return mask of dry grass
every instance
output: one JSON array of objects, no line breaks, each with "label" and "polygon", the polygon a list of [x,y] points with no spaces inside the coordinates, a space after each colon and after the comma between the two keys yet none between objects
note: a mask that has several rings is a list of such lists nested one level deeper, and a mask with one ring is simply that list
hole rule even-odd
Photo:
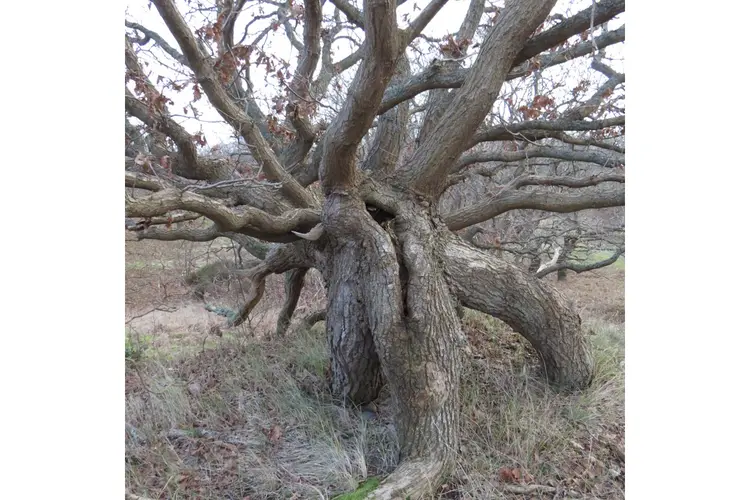
[{"label": "dry grass", "polygon": [[318,498],[331,492],[351,489],[368,476],[385,474],[395,463],[395,437],[392,425],[369,422],[358,413],[334,405],[326,389],[325,372],[328,361],[323,333],[320,329],[309,332],[300,332],[286,341],[258,340],[247,342],[237,338],[222,338],[216,346],[180,357],[157,352],[129,365],[126,394],[127,446],[126,469],[128,490],[155,498],[163,491],[171,498],[246,498]]},{"label": "dry grass", "polygon": [[[159,307],[173,312],[156,311],[134,320],[126,327],[128,362],[126,366],[126,485],[129,492],[150,498],[263,499],[326,499],[353,489],[367,477],[384,477],[396,464],[396,438],[387,396],[377,406],[377,414],[344,409],[332,403],[325,378],[328,359],[322,323],[311,331],[295,330],[282,340],[268,337],[276,321],[272,308],[280,302],[272,292],[252,323],[218,338],[207,333],[210,325],[221,320],[196,304],[182,280],[184,274],[214,256],[203,245],[155,244],[153,249],[128,248],[128,317]],[[467,362],[462,380],[463,419],[459,460],[455,473],[446,479],[436,498],[552,498],[566,495],[587,498],[624,498],[624,378],[623,271],[607,269],[570,277],[564,284],[551,281],[579,306],[594,347],[596,374],[591,389],[569,396],[551,391],[541,379],[536,357],[527,342],[496,319],[468,310],[464,322],[474,357]],[[309,310],[319,307],[320,295],[312,285],[301,303]],[[542,491],[519,495],[508,491],[528,483],[542,486]],[[219,286],[214,297],[230,304],[232,295],[221,296]],[[148,260],[148,253],[157,251],[160,258]],[[168,294],[158,288],[166,281]]]}]

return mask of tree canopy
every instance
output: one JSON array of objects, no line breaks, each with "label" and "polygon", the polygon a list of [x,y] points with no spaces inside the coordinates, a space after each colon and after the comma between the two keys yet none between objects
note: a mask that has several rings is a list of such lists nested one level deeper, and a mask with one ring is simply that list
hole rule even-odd
[{"label": "tree canopy", "polygon": [[[126,138],[125,173],[127,226],[141,239],[204,241],[228,237],[257,258],[246,272],[253,284],[251,297],[229,320],[234,327],[244,321],[263,295],[267,275],[285,273],[287,297],[278,323],[282,335],[295,308],[307,269],[320,270],[327,289],[326,331],[331,352],[331,390],[349,405],[373,401],[386,381],[395,402],[401,465],[371,495],[375,498],[420,498],[452,465],[457,445],[458,405],[455,393],[461,371],[462,332],[459,305],[494,314],[528,339],[538,352],[549,382],[562,388],[580,388],[590,383],[593,367],[579,317],[540,276],[564,268],[582,272],[587,266],[567,260],[578,241],[605,241],[615,260],[623,251],[621,214],[603,211],[593,219],[583,211],[624,206],[624,78],[620,48],[625,38],[624,0],[560,3],[553,0],[464,1],[344,0],[219,0],[215,2],[154,0],[126,18]],[[535,253],[529,273],[503,254]],[[534,224],[505,216],[510,214],[537,213]],[[539,267],[539,255],[557,245],[551,262]],[[497,232],[492,244],[482,241],[482,232]],[[548,213],[571,215],[549,223]]]}]

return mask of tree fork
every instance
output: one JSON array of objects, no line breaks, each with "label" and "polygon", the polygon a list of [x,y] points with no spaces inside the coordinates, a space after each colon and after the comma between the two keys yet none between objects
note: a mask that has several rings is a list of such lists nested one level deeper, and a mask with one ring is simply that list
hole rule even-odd
[{"label": "tree fork", "polygon": [[[327,326],[334,339],[332,350],[341,350],[337,341],[358,339],[361,346],[372,337],[379,363],[388,382],[396,411],[395,419],[400,449],[400,465],[368,498],[382,499],[401,498],[419,498],[433,492],[440,478],[452,469],[458,445],[458,385],[461,362],[460,343],[464,339],[455,305],[437,257],[439,253],[433,231],[435,223],[419,203],[401,198],[392,235],[372,219],[361,200],[345,195],[333,194],[328,196],[324,209],[323,222],[335,242],[329,258],[332,268],[327,319]],[[342,335],[345,328],[356,334]],[[353,308],[365,318],[351,314]]]}]

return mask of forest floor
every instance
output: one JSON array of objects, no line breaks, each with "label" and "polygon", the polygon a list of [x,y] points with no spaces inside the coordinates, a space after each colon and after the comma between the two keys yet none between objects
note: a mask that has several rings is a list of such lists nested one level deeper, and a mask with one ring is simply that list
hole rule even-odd
[{"label": "forest floor", "polygon": [[[328,359],[323,322],[307,330],[294,321],[285,338],[273,338],[277,313],[283,298],[283,284],[280,276],[270,276],[265,296],[246,324],[219,337],[209,334],[210,327],[225,319],[207,311],[185,283],[184,277],[202,264],[219,258],[233,259],[232,251],[217,244],[135,242],[130,234],[126,243],[125,393],[126,487],[131,498],[162,499],[329,499],[355,489],[368,478],[382,478],[396,466],[396,437],[387,388],[370,411],[362,412],[335,406],[326,387]],[[544,278],[576,304],[591,340],[596,363],[595,378],[591,388],[573,395],[556,393],[544,383],[536,355],[528,343],[500,320],[466,309],[463,320],[471,347],[462,378],[463,413],[458,464],[435,493],[435,499],[498,499],[624,498],[624,264],[581,274],[569,273],[567,281],[557,282],[554,274]],[[324,307],[324,290],[318,273],[310,273],[294,319]],[[211,286],[206,295],[209,303],[236,309],[247,286],[242,283],[223,282]]]}]

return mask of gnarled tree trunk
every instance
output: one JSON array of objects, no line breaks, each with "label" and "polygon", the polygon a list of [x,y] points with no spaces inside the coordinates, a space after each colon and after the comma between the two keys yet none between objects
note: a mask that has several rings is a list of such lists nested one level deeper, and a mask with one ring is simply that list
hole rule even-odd
[{"label": "gnarled tree trunk", "polygon": [[583,388],[591,381],[592,365],[578,317],[552,288],[518,268],[473,247],[451,233],[421,205],[405,195],[397,203],[398,211],[392,221],[379,226],[356,195],[329,195],[322,214],[327,233],[321,242],[326,256],[324,275],[328,288],[327,328],[332,358],[332,390],[352,404],[366,404],[377,397],[385,378],[394,401],[401,458],[400,466],[375,492],[373,498],[418,498],[433,491],[439,478],[452,467],[458,447],[458,384],[462,363],[461,347],[465,340],[456,310],[457,303],[500,317],[527,338],[539,353],[551,382],[566,388]]},{"label": "gnarled tree trunk", "polygon": [[457,447],[458,401],[456,388],[461,364],[459,346],[463,337],[453,298],[439,260],[441,244],[433,231],[434,225],[426,211],[416,203],[403,200],[402,209],[387,229],[377,224],[358,198],[346,195],[329,196],[324,209],[323,220],[326,227],[326,253],[328,293],[327,328],[332,357],[333,389],[352,403],[364,404],[376,398],[382,385],[381,371],[388,383],[395,405],[401,460],[399,467],[377,491],[375,498],[418,498],[434,489],[436,480],[452,466]]},{"label": "gnarled tree trunk", "polygon": [[[223,2],[216,26],[223,26],[221,36],[212,41],[198,38],[173,0],[152,0],[178,46],[179,51],[159,37],[156,43],[191,72],[207,100],[248,146],[264,179],[239,177],[227,162],[200,157],[193,135],[171,117],[159,91],[140,66],[131,38],[126,41],[126,76],[135,83],[135,94],[126,86],[126,110],[153,130],[174,142],[176,151],[160,159],[140,153],[126,161],[126,185],[154,191],[153,195],[126,198],[126,216],[146,218],[138,237],[167,240],[209,241],[220,236],[232,237],[262,261],[241,273],[251,281],[250,299],[228,322],[239,326],[261,299],[269,273],[286,273],[286,298],[277,326],[279,334],[288,329],[308,268],[320,270],[327,286],[326,328],[331,358],[331,389],[345,404],[362,405],[375,399],[386,382],[393,399],[401,459],[396,470],[367,498],[416,500],[432,493],[443,475],[451,470],[458,448],[459,386],[464,338],[457,311],[461,305],[499,317],[531,342],[538,353],[549,381],[565,389],[579,389],[591,383],[593,365],[579,317],[555,290],[537,278],[538,261],[529,272],[475,248],[452,233],[517,208],[565,212],[624,204],[624,191],[620,188],[574,194],[522,188],[534,186],[557,186],[576,189],[624,181],[624,175],[599,173],[583,178],[519,174],[483,201],[441,216],[436,208],[455,176],[477,161],[521,161],[504,150],[496,156],[468,153],[479,142],[553,139],[582,142],[563,133],[624,126],[624,116],[586,121],[625,76],[595,60],[607,80],[585,103],[568,106],[560,119],[506,123],[478,131],[494,106],[504,82],[581,55],[624,38],[624,28],[566,49],[560,46],[573,36],[605,22],[624,10],[624,0],[604,0],[544,29],[555,0],[509,0],[494,18],[470,67],[462,66],[486,3],[472,0],[458,36],[458,53],[413,75],[405,51],[448,0],[430,0],[405,28],[398,28],[397,0],[366,0],[361,10],[350,2],[335,2],[337,9],[366,35],[356,52],[335,64],[330,50],[339,21],[325,28],[321,0],[304,0],[302,42],[290,37],[299,52],[299,63],[288,87],[285,125],[294,129],[294,139],[285,147],[264,120],[249,85],[226,86],[238,67],[225,75],[220,63],[242,46],[232,29],[246,2]],[[343,104],[328,125],[313,125],[317,92],[325,90],[333,76],[360,62]],[[432,88],[417,147],[401,161],[409,118],[408,98]],[[171,228],[174,209],[211,219],[211,227]],[[620,161],[545,147],[550,158],[573,158],[611,167]],[[363,165],[358,165],[358,149],[378,115],[377,131]],[[256,254],[252,238],[279,243]],[[316,189],[307,187],[319,179],[324,203]],[[216,42],[219,58],[205,45]],[[313,77],[320,61],[319,79]]]}]

